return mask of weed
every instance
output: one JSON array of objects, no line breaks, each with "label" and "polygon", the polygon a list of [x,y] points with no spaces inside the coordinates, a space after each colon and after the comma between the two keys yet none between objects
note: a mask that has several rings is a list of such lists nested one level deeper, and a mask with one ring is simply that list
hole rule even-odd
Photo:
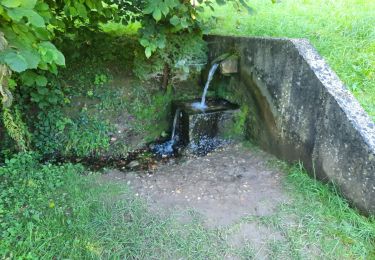
[{"label": "weed", "polygon": [[94,84],[98,86],[100,86],[108,82],[109,78],[108,80],[108,76],[102,73],[98,74],[96,74],[95,77]]},{"label": "weed", "polygon": [[35,125],[36,130],[34,136],[34,142],[37,149],[42,153],[46,155],[60,154],[67,156],[79,156],[83,157],[100,155],[103,152],[108,150],[109,146],[109,134],[110,128],[109,124],[92,116],[90,116],[84,111],[82,111],[77,119],[72,119],[66,116],[60,111],[57,110],[53,111],[39,113],[37,122]]}]

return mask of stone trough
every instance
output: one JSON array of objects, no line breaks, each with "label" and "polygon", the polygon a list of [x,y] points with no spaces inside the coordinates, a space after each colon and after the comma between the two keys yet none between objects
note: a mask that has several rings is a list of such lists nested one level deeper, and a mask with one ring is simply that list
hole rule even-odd
[{"label": "stone trough", "polygon": [[[326,182],[333,182],[352,205],[366,214],[375,215],[375,128],[374,123],[332,70],[307,40],[299,39],[254,38],[218,36],[211,35],[206,37],[209,47],[209,56],[211,61],[224,53],[233,52],[238,54],[238,73],[227,76],[218,76],[212,85],[223,85],[232,93],[241,99],[235,101],[248,106],[250,113],[247,119],[247,136],[265,150],[289,162],[302,162],[307,170],[314,176]],[[193,121],[194,115],[190,116],[186,115],[189,122]],[[185,133],[191,138],[195,134]]]},{"label": "stone trough", "polygon": [[174,102],[173,107],[174,114],[178,109],[181,114],[179,122],[179,130],[181,141],[186,144],[194,144],[205,138],[214,138],[225,139],[226,132],[231,128],[234,122],[236,113],[239,113],[239,106],[223,99],[208,99],[207,102],[208,108],[203,112],[195,109],[190,105],[200,100],[198,99],[195,100],[179,101]]}]

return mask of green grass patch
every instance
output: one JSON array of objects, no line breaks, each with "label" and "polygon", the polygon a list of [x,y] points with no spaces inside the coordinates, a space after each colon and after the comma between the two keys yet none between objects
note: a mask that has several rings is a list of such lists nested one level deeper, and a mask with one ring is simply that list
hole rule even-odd
[{"label": "green grass patch", "polygon": [[271,165],[280,169],[286,170],[288,174],[285,180],[285,185],[291,198],[291,202],[283,204],[277,209],[275,213],[269,216],[259,217],[249,217],[246,221],[255,221],[259,223],[276,229],[282,234],[286,241],[270,241],[269,248],[272,258],[279,259],[286,256],[293,259],[375,259],[375,220],[373,217],[369,218],[361,215],[354,209],[350,207],[347,201],[340,196],[333,185],[324,184],[311,178],[300,164],[290,167],[284,163],[277,161],[273,161]]},{"label": "green grass patch", "polygon": [[229,6],[218,7],[215,13],[207,12],[207,16],[216,15],[217,23],[210,33],[229,35],[304,38],[309,39],[319,52],[328,62],[347,86],[353,93],[370,116],[375,120],[375,31],[374,27],[375,21],[375,2],[362,0],[341,0],[333,1],[315,0],[283,0],[275,4],[270,1],[254,0],[248,3],[255,9],[255,13],[250,15],[246,12],[234,15],[236,11],[233,7]]},{"label": "green grass patch", "polygon": [[143,201],[138,198],[124,185],[119,185],[104,181],[101,176],[88,173],[82,166],[69,164],[61,165],[41,164],[35,154],[19,154],[0,167],[0,258],[11,259],[153,259],[219,259],[224,253],[226,247],[220,233],[216,230],[208,230],[204,228],[199,219],[193,215],[191,221],[181,222],[177,220],[179,216],[151,212]]}]

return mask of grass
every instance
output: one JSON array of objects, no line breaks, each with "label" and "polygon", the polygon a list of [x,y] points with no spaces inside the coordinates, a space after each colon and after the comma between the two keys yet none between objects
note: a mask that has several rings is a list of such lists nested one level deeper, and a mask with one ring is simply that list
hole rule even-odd
[{"label": "grass", "polygon": [[[185,212],[162,213],[150,210],[145,202],[139,198],[123,183],[116,183],[104,179],[101,175],[89,172],[79,165],[66,164],[62,165],[41,164],[36,156],[30,153],[18,155],[0,167],[0,258],[85,259],[221,259],[225,256],[236,256],[242,259],[255,259],[263,249],[273,259],[375,259],[375,219],[361,216],[342,199],[332,187],[320,183],[310,178],[300,165],[290,167],[276,160],[272,165],[290,172],[285,179],[285,186],[292,200],[287,204],[283,204],[270,216],[247,216],[240,223],[254,222],[271,228],[282,235],[283,240],[271,239],[261,248],[256,248],[248,241],[238,247],[232,247],[226,238],[241,228],[238,222],[228,227],[210,229],[204,226],[202,216],[191,210],[187,221]],[[181,215],[185,221],[181,222]]]},{"label": "grass", "polygon": [[82,166],[68,164],[62,165],[40,164],[35,154],[21,154],[6,162],[0,169],[0,259],[146,259],[219,259],[226,247],[219,233],[215,230],[209,230],[203,227],[199,219],[194,217],[183,224],[178,221],[178,216],[151,212],[143,201],[135,196],[126,185],[119,185],[104,181],[100,175],[87,172]]},{"label": "grass", "polygon": [[309,177],[306,172],[300,164],[289,167],[285,163],[278,161],[273,161],[271,166],[288,172],[286,179],[284,184],[292,200],[288,203],[282,204],[271,216],[249,216],[245,218],[245,222],[257,222],[258,224],[267,226],[276,230],[281,233],[284,239],[279,241],[269,241],[267,250],[272,259],[351,259],[375,259],[375,219],[362,216],[357,211],[350,207],[346,200],[341,197],[333,186],[323,184]]},{"label": "grass", "polygon": [[371,117],[375,120],[375,5],[375,1],[359,0],[338,0],[334,1],[316,0],[282,0],[276,4],[272,4],[271,0],[251,0],[250,5],[256,10],[252,16],[245,12],[237,14],[235,8],[228,6],[220,7],[213,13],[207,11],[207,16],[214,15],[218,18],[216,25],[210,33],[229,35],[304,38],[309,39],[319,52],[328,62],[351,91]]}]

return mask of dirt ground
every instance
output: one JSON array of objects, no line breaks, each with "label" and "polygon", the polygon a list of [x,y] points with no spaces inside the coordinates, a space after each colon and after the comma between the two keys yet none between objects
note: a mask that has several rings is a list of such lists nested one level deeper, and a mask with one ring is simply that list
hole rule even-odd
[{"label": "dirt ground", "polygon": [[283,188],[282,181],[284,173],[269,166],[269,162],[273,157],[261,151],[245,148],[241,145],[231,145],[227,147],[203,157],[189,157],[173,160],[166,164],[161,165],[151,173],[139,172],[129,172],[125,174],[117,170],[110,170],[104,175],[106,179],[127,182],[137,195],[145,199],[152,209],[164,212],[184,212],[181,217],[181,221],[190,216],[187,212],[192,211],[199,215],[205,225],[209,228],[214,228],[230,230],[227,234],[228,243],[235,248],[241,248],[246,244],[250,244],[254,251],[255,259],[268,259],[268,244],[276,241],[281,242],[284,238],[278,231],[254,222],[242,222],[241,220],[250,216],[271,216],[278,205],[288,202],[289,198]]}]

